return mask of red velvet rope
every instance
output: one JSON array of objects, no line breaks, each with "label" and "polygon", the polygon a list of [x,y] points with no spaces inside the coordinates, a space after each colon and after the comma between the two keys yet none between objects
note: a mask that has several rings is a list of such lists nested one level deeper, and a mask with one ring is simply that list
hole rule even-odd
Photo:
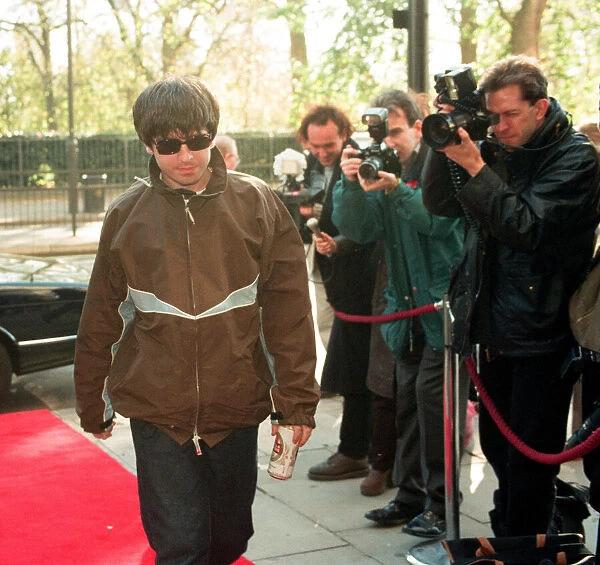
[{"label": "red velvet rope", "polygon": [[358,315],[345,313],[334,310],[335,316],[344,321],[357,323],[376,324],[386,323],[392,321],[421,315],[435,312],[441,309],[442,305],[441,303],[436,303],[418,307],[413,309],[386,314],[378,315]]},{"label": "red velvet rope", "polygon": [[466,357],[465,363],[470,376],[478,390],[482,402],[500,431],[513,447],[519,451],[525,456],[532,460],[542,464],[556,465],[579,458],[589,453],[600,445],[600,428],[596,429],[586,440],[572,448],[562,452],[549,454],[536,451],[523,442],[509,427],[493,403],[489,395],[483,386],[480,377],[477,372],[475,363],[472,357]]},{"label": "red velvet rope", "polygon": [[[516,435],[509,427],[504,419],[498,411],[484,387],[478,374],[472,357],[466,357],[465,362],[467,369],[485,407],[500,431],[511,445],[525,456],[534,461],[543,464],[556,465],[582,457],[600,446],[600,427],[596,430],[584,441],[580,444],[563,452],[550,454],[537,451],[531,448]],[[379,324],[435,312],[442,308],[442,302],[426,305],[412,309],[381,315],[357,315],[334,311],[335,316],[344,321],[358,323]]]}]

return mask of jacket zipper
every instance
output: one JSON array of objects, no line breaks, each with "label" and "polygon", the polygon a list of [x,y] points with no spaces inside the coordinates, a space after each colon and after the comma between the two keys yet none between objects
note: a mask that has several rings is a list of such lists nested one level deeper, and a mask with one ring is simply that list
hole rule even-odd
[{"label": "jacket zipper", "polygon": [[[200,388],[198,368],[198,330],[197,323],[195,323],[195,357],[194,361],[196,385],[196,398],[197,402],[194,429],[192,439],[195,449],[196,455],[202,455],[202,451],[200,445],[201,438],[198,433],[198,426],[200,407]],[[192,263],[191,246],[189,228],[189,222],[195,224],[194,218],[189,207],[189,198],[182,196],[184,201],[186,218],[186,233],[188,256],[188,272],[189,276],[194,316],[196,313],[196,304],[194,286],[192,272]]]}]

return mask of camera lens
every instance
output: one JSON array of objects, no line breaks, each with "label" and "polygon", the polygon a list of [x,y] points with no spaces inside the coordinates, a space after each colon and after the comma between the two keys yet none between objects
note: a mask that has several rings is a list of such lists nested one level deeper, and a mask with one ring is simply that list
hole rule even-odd
[{"label": "camera lens", "polygon": [[423,120],[422,129],[423,139],[431,148],[436,149],[442,148],[451,143],[455,136],[456,128],[449,114],[433,114],[428,116]]},{"label": "camera lens", "polygon": [[467,127],[472,118],[469,113],[458,111],[454,111],[449,113],[442,113],[429,115],[423,120],[422,127],[422,133],[424,141],[433,149],[440,149],[458,140],[457,131],[459,127]]},{"label": "camera lens", "polygon": [[381,159],[377,157],[373,156],[364,160],[359,167],[358,172],[360,176],[364,179],[369,180],[377,180],[379,171],[383,169],[383,163]]}]

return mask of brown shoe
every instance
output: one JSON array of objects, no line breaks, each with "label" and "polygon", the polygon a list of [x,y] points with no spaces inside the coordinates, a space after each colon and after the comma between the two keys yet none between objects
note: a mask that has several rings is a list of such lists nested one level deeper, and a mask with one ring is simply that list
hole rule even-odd
[{"label": "brown shoe", "polygon": [[363,496],[376,496],[383,493],[392,486],[391,481],[391,470],[381,471],[371,469],[368,474],[363,480],[360,485],[360,491]]},{"label": "brown shoe", "polygon": [[325,461],[310,468],[308,472],[308,478],[312,480],[325,481],[341,480],[351,478],[367,476],[369,469],[366,457],[358,459],[354,459],[337,452],[331,456]]}]

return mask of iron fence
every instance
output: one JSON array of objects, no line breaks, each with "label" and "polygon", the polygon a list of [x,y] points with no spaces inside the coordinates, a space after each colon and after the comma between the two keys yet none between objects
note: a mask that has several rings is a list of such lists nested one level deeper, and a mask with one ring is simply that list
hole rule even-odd
[{"label": "iron fence", "polygon": [[[131,137],[96,136],[77,140],[77,176],[81,179],[76,189],[76,194],[71,197],[68,185],[69,173],[67,163],[68,138],[28,138],[22,137],[0,138],[0,227],[40,224],[71,223],[74,217],[77,224],[100,219],[109,203],[130,185],[134,176],[146,176],[148,157],[139,139]],[[272,184],[275,182],[272,169],[273,157],[287,147],[299,148],[292,134],[243,133],[232,135],[236,140],[240,157],[238,170],[258,177]]]},{"label": "iron fence", "polygon": [[98,220],[102,218],[107,207],[113,199],[125,190],[126,185],[91,185],[78,187],[74,205],[70,202],[69,188],[63,187],[50,189],[38,188],[13,189],[7,188],[0,189],[0,228],[37,224],[70,224],[74,212],[77,224]]}]

